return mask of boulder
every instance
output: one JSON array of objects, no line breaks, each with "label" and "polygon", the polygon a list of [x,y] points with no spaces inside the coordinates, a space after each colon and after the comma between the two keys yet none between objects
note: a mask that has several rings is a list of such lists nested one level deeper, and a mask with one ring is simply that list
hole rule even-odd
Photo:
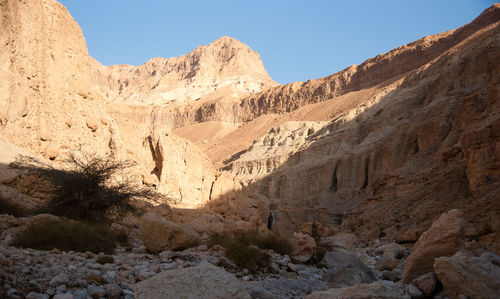
[{"label": "boulder", "polygon": [[450,256],[463,247],[464,221],[462,217],[462,213],[458,210],[454,209],[441,215],[439,219],[435,221],[429,229],[423,233],[415,245],[413,250],[406,261],[403,270],[403,281],[408,283],[420,275],[431,272],[435,257]]},{"label": "boulder", "polygon": [[344,233],[339,233],[329,237],[324,237],[320,238],[320,240],[321,244],[330,249],[332,249],[336,247],[340,247],[344,248],[348,250],[352,250],[354,247],[355,243],[357,239],[356,235],[352,233],[348,233],[342,232]]},{"label": "boulder", "polygon": [[204,214],[201,216],[196,218],[190,222],[186,224],[188,226],[192,228],[197,232],[201,234],[202,233],[206,233],[210,234],[217,233],[221,233],[224,228],[224,221],[223,217],[217,214]]},{"label": "boulder", "polygon": [[375,275],[357,256],[341,248],[337,248],[328,252],[327,252],[319,264],[321,266],[326,268],[326,272],[324,279],[329,282],[331,286],[338,287],[352,286],[353,285],[363,283],[369,283],[375,280]]},{"label": "boulder", "polygon": [[199,235],[193,230],[184,226],[169,221],[162,217],[152,213],[148,213],[141,218],[140,222],[141,238],[146,248],[149,252],[158,253],[167,250],[178,250],[188,248],[197,245],[200,239]]},{"label": "boulder", "polygon": [[65,273],[61,273],[55,276],[50,280],[49,285],[54,287],[59,285],[66,284],[69,282],[70,278]]},{"label": "boulder", "polygon": [[437,283],[436,278],[433,273],[429,273],[421,275],[413,280],[413,284],[427,297],[430,297],[434,291]]},{"label": "boulder", "polygon": [[412,299],[423,299],[424,297],[424,296],[423,292],[419,289],[413,284],[409,284],[407,288],[407,291],[409,295],[410,295]]},{"label": "boulder", "polygon": [[304,263],[309,261],[313,257],[316,252],[317,245],[315,240],[310,235],[302,233],[295,233],[291,241],[293,248],[293,252],[291,257],[295,262]]},{"label": "boulder", "polygon": [[450,257],[441,257],[436,259],[434,263],[434,272],[438,279],[442,284],[446,295],[452,298],[456,298],[464,294],[470,298],[498,298],[500,291],[500,256],[490,252],[486,252],[479,256],[474,256],[471,252],[463,250]]},{"label": "boulder", "polygon": [[301,232],[305,234],[308,234],[314,237],[329,237],[333,235],[334,233],[334,229],[330,225],[318,222],[306,222],[301,225]]},{"label": "boulder", "polygon": [[136,299],[165,298],[240,298],[251,298],[245,287],[241,284],[235,276],[219,268],[208,263],[203,263],[195,267],[174,270],[170,270],[162,272],[153,277],[138,283],[134,287],[135,291],[134,295]]},{"label": "boulder", "polygon": [[330,299],[328,298],[342,299],[355,298],[359,299],[380,298],[402,298],[409,299],[411,298],[406,291],[406,286],[403,284],[396,283],[389,281],[378,281],[368,284],[360,284],[349,287],[330,289],[323,291],[316,291],[305,297],[307,299]]},{"label": "boulder", "polygon": [[399,262],[399,260],[387,257],[382,257],[381,259],[377,261],[374,268],[380,271],[385,270],[391,270],[398,266]]},{"label": "boulder", "polygon": [[384,257],[394,259],[400,259],[407,256],[408,254],[408,249],[405,247],[401,245],[394,243],[391,243],[384,245],[377,248],[376,252],[377,254],[381,254],[383,258]]},{"label": "boulder", "polygon": [[414,243],[417,241],[418,241],[420,234],[421,236],[422,230],[419,228],[412,228],[414,229],[410,229],[403,233],[397,236],[397,242],[400,243]]}]

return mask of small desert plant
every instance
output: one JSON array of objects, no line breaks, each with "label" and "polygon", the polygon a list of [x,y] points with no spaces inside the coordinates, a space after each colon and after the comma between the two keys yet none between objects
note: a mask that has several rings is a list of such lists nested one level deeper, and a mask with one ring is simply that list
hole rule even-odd
[{"label": "small desert plant", "polygon": [[45,220],[33,223],[18,235],[14,243],[15,246],[25,247],[42,250],[50,250],[54,248],[64,251],[74,251],[83,252],[90,251],[96,253],[102,252],[107,253],[112,253],[118,240],[114,234],[109,231],[109,226],[100,224],[91,224],[73,220],[61,219],[55,220]]},{"label": "small desert plant", "polygon": [[0,214],[8,214],[17,217],[24,217],[29,215],[31,211],[19,205],[13,203],[8,200],[1,197],[0,198]]},{"label": "small desert plant", "polygon": [[131,183],[125,171],[134,166],[134,162],[115,160],[112,155],[100,156],[80,152],[70,153],[66,159],[62,159],[60,169],[26,156],[19,156],[14,166],[38,175],[41,179],[49,183],[53,188],[52,197],[43,211],[57,215],[81,220],[94,221],[106,220],[110,211],[117,215],[129,211],[137,211],[134,200],[145,199],[152,201],[167,200],[164,196],[151,189],[135,187]]},{"label": "small desert plant", "polygon": [[212,246],[217,244],[223,246],[225,249],[225,255],[238,265],[252,271],[256,271],[260,268],[264,268],[270,265],[270,255],[263,249],[272,250],[281,254],[290,254],[292,250],[292,245],[288,240],[282,237],[272,234],[263,235],[255,231],[249,231],[238,230],[229,232],[210,235],[210,245]]}]

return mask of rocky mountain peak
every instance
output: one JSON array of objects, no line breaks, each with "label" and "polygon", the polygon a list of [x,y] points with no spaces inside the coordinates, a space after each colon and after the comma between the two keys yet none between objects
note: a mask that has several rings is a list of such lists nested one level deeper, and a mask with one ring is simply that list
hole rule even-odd
[{"label": "rocky mountain peak", "polygon": [[188,54],[177,57],[168,58],[156,57],[139,66],[123,65],[102,66],[95,61],[92,63],[95,82],[104,96],[113,101],[127,102],[133,104],[164,104],[172,101],[179,102],[189,102],[198,99],[219,89],[224,89],[223,95],[241,95],[241,93],[251,93],[260,91],[276,84],[268,75],[258,53],[239,41],[230,37],[224,36],[207,45],[198,47]]}]

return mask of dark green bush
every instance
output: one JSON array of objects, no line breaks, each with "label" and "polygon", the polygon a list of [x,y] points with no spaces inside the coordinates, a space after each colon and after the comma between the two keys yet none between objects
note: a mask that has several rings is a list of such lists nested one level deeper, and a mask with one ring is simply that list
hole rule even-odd
[{"label": "dark green bush", "polygon": [[[146,199],[157,201],[162,200],[167,201],[166,197],[151,189],[134,187],[128,179],[126,171],[135,165],[132,161],[118,161],[110,154],[104,157],[77,152],[77,154],[70,153],[66,159],[61,159],[62,166],[58,168],[38,161],[30,157],[24,156],[18,157],[14,166],[37,175],[53,187],[53,196],[43,211],[51,214],[87,221],[102,221],[107,219],[111,210],[116,216],[129,211],[138,211],[133,200]],[[119,182],[115,177],[121,177]]]},{"label": "dark green bush", "polygon": [[292,244],[285,238],[272,234],[263,235],[255,231],[247,231],[237,230],[219,234],[213,234],[210,239],[210,247],[217,244],[225,247],[225,255],[239,266],[246,268],[251,271],[256,271],[261,268],[264,268],[270,265],[270,255],[262,249],[272,250],[283,255],[292,253]]},{"label": "dark green bush", "polygon": [[15,240],[14,245],[22,247],[26,247],[41,250],[49,250],[56,248],[62,251],[74,251],[83,252],[90,251],[96,253],[103,252],[108,254],[112,253],[118,240],[114,234],[109,231],[109,226],[100,224],[91,224],[74,220],[61,219],[57,220],[48,220],[37,222],[32,224],[25,230],[20,233]]}]

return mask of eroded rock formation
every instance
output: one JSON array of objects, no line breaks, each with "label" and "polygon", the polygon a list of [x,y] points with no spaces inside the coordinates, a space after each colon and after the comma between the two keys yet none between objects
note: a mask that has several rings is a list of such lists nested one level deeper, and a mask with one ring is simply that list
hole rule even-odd
[{"label": "eroded rock formation", "polygon": [[[324,222],[343,230],[355,232],[361,240],[383,237],[391,239],[406,233],[423,232],[441,213],[459,207],[467,219],[480,228],[486,220],[475,216],[485,214],[490,218],[499,211],[499,122],[499,5],[492,6],[472,22],[458,29],[421,39],[324,78],[278,85],[269,78],[257,53],[238,41],[226,36],[179,58],[155,58],[140,66],[103,66],[88,56],[81,30],[62,5],[54,1],[25,0],[1,2],[2,29],[0,52],[7,58],[2,65],[1,132],[8,142],[55,161],[79,143],[94,151],[112,152],[119,158],[136,160],[137,183],[155,188],[176,200],[179,206],[204,209],[222,215],[237,226],[264,228],[270,211],[277,215],[276,229],[285,234],[299,231],[303,222]],[[496,231],[488,230],[480,241],[494,250]]]}]

